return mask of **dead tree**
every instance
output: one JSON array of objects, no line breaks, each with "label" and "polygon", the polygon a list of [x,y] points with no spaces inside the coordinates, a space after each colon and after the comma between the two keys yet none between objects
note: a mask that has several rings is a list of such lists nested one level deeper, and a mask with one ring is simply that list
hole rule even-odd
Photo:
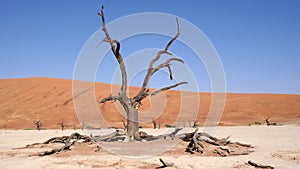
[{"label": "dead tree", "polygon": [[102,30],[105,34],[105,38],[101,41],[109,43],[111,50],[115,57],[118,62],[122,77],[122,82],[121,87],[117,95],[104,98],[99,103],[104,103],[108,101],[119,101],[123,107],[126,113],[127,117],[127,135],[132,139],[130,140],[139,138],[138,111],[141,105],[142,100],[149,96],[153,96],[159,93],[176,87],[180,85],[187,84],[187,82],[182,82],[156,90],[150,91],[148,84],[151,77],[162,68],[167,68],[170,76],[170,80],[173,80],[172,74],[171,67],[170,63],[174,61],[184,63],[182,59],[176,58],[169,58],[164,62],[155,66],[154,65],[161,57],[161,55],[165,54],[172,55],[168,50],[175,40],[180,36],[180,32],[178,20],[176,17],[177,27],[177,33],[167,44],[164,49],[159,51],[156,56],[152,60],[149,65],[143,83],[139,92],[134,97],[130,98],[127,91],[128,86],[127,85],[127,74],[123,58],[120,52],[120,48],[121,46],[118,40],[113,39],[110,35],[106,27],[104,12],[104,7],[102,6],[101,12],[97,13],[101,17],[102,23]]},{"label": "dead tree", "polygon": [[85,121],[81,122],[81,130],[83,130],[85,126]]},{"label": "dead tree", "polygon": [[162,120],[158,120],[158,129],[160,129],[163,123],[163,121]]},{"label": "dead tree", "polygon": [[266,117],[265,115],[265,120],[267,125],[270,126],[274,126],[278,124],[274,122],[271,122],[269,121],[269,117]]},{"label": "dead tree", "polygon": [[40,130],[41,128],[41,124],[40,120],[36,121],[33,121],[33,124],[36,125],[36,130]]},{"label": "dead tree", "polygon": [[191,120],[189,120],[189,127],[192,127]]},{"label": "dead tree", "polygon": [[73,130],[76,130],[76,123],[73,122],[72,124],[73,128]]},{"label": "dead tree", "polygon": [[198,127],[198,121],[196,120],[194,120],[192,128],[193,127],[194,128]]},{"label": "dead tree", "polygon": [[189,126],[194,128],[198,127],[197,121],[198,122],[197,120],[189,120]]},{"label": "dead tree", "polygon": [[184,129],[186,127],[184,119],[182,122]]},{"label": "dead tree", "polygon": [[66,127],[66,125],[63,119],[60,124],[60,125],[62,132]]},{"label": "dead tree", "polygon": [[152,120],[153,128],[154,129],[158,128],[157,127],[157,123],[155,119]]},{"label": "dead tree", "polygon": [[192,127],[194,128],[198,127],[198,121],[196,120],[193,121],[193,126]]}]

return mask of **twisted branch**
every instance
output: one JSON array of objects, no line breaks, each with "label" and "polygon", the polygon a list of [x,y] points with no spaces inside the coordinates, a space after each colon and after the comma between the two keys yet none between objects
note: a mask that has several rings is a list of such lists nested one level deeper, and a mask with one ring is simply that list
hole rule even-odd
[{"label": "twisted branch", "polygon": [[[117,40],[113,40],[110,36],[110,35],[106,27],[105,19],[104,14],[104,7],[102,4],[101,12],[97,14],[100,16],[102,20],[102,30],[105,34],[106,38],[101,41],[103,42],[107,42],[110,44],[111,48],[111,49],[117,60],[119,64],[122,76],[122,80],[121,93],[124,93],[122,94],[126,95],[127,85],[127,75],[124,62],[123,63],[123,58],[119,51],[120,49],[120,44]],[[116,48],[115,46],[116,44]]]}]

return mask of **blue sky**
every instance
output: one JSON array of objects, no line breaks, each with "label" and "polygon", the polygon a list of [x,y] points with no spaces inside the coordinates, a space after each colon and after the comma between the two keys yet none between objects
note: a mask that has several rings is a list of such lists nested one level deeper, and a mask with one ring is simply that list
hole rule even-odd
[{"label": "blue sky", "polygon": [[[228,92],[259,93],[287,93],[300,94],[300,32],[300,1],[296,0],[200,0],[187,1],[171,0],[160,1],[156,0],[149,1],[133,0],[129,1],[105,0],[101,1],[97,0],[2,0],[0,4],[0,19],[1,23],[0,30],[0,78],[48,77],[72,79],[74,67],[78,55],[81,49],[90,36],[102,26],[96,13],[104,3],[107,22],[111,21],[130,14],[141,12],[159,12],[173,14],[190,21],[206,34],[216,49],[222,62],[226,76],[227,88]],[[162,38],[157,43],[153,43],[153,37],[137,38],[133,41],[124,41],[122,52],[126,55],[131,54],[135,50],[126,46],[134,45],[140,41],[148,47],[163,48],[169,38]],[[210,91],[209,79],[202,65],[187,65],[194,69],[198,68],[204,73],[196,77],[201,91]],[[99,75],[96,80],[109,83],[111,76],[104,77]],[[161,86],[158,79],[152,82],[153,87]],[[187,56],[180,56],[185,60],[189,63]],[[165,85],[173,82],[163,81]],[[149,45],[144,38],[149,38]],[[131,85],[138,85],[138,80]],[[109,61],[113,66],[117,64]],[[175,44],[172,50],[177,49]]]}]

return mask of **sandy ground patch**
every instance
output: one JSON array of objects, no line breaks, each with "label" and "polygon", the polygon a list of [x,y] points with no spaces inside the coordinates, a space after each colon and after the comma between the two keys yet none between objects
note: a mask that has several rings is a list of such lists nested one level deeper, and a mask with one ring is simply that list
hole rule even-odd
[{"label": "sandy ground patch", "polygon": [[[249,155],[240,156],[222,157],[191,155],[180,151],[176,151],[177,148],[184,147],[184,143],[180,142],[167,151],[148,157],[142,155],[128,158],[108,151],[105,149],[98,152],[93,152],[93,146],[83,145],[79,144],[71,151],[45,157],[29,156],[35,153],[50,149],[50,147],[23,149],[12,149],[18,147],[22,147],[28,144],[44,141],[51,137],[58,136],[69,135],[75,131],[71,130],[62,131],[56,130],[45,130],[41,131],[23,130],[2,130],[0,133],[0,169],[17,168],[43,168],[47,169],[54,168],[125,168],[155,168],[161,165],[159,158],[162,158],[167,161],[175,163],[174,167],[169,168],[196,169],[207,168],[254,168],[246,164],[248,160],[267,165],[270,165],[276,168],[289,168],[291,169],[300,168],[300,125],[286,125],[284,126],[255,126],[219,127],[212,131],[214,136],[221,137],[225,137],[231,134],[231,140],[251,144],[255,147],[254,152]],[[169,129],[154,130],[150,129],[144,129],[144,131],[154,134],[167,133]],[[120,142],[119,144],[126,147],[126,144]],[[75,132],[84,133],[80,129]],[[184,129],[188,131],[193,131],[193,129]],[[152,143],[158,145],[162,143]],[[172,142],[166,142],[171,144]]]}]

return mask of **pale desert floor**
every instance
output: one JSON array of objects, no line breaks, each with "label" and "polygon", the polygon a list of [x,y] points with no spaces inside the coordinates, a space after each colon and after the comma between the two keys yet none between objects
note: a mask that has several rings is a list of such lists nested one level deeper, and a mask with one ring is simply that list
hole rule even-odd
[{"label": "pale desert floor", "polygon": [[[22,147],[28,144],[44,141],[51,137],[58,136],[69,135],[75,131],[71,130],[62,131],[56,130],[44,130],[40,131],[28,130],[2,130],[0,133],[0,169],[17,168],[23,169],[32,168],[71,168],[73,169],[80,168],[155,168],[161,166],[159,158],[163,158],[166,161],[176,163],[172,168],[178,168],[187,169],[192,168],[196,169],[223,168],[227,169],[232,168],[255,168],[246,164],[248,160],[261,164],[270,165],[276,168],[288,168],[293,169],[300,168],[300,125],[286,125],[282,126],[248,126],[226,127],[218,127],[212,134],[218,137],[225,137],[231,134],[231,140],[246,143],[252,144],[254,152],[248,155],[225,157],[205,156],[193,155],[178,151],[167,152],[150,157],[146,157],[142,155],[129,158],[110,153],[104,148],[98,152],[94,152],[92,148],[83,147],[75,144],[75,148],[70,151],[45,157],[29,156],[29,155],[49,149],[49,147],[42,148],[16,149],[12,148]],[[171,129],[161,129],[157,130],[147,129],[142,130],[152,134],[160,134],[166,132]],[[179,143],[171,148],[174,150],[183,143]],[[126,146],[127,143],[116,143],[117,146],[121,145]],[[175,141],[169,140],[165,143],[170,144]],[[80,129],[75,132],[84,133]],[[150,143],[154,145],[159,143]],[[103,144],[103,147],[108,146]],[[190,129],[192,132],[194,129]]]}]

